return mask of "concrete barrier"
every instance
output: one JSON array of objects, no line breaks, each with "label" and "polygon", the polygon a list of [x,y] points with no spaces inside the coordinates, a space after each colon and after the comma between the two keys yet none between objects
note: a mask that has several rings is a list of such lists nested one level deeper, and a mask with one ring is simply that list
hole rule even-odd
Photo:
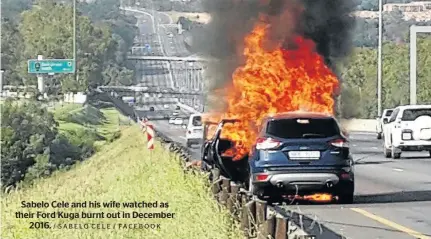
[{"label": "concrete barrier", "polygon": [[341,119],[339,122],[344,129],[348,131],[353,131],[372,132],[376,132],[377,122],[377,120],[375,119]]}]

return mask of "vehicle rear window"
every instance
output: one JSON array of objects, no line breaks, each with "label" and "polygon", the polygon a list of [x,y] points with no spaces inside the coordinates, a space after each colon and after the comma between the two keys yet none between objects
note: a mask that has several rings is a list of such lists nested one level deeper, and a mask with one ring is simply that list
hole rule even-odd
[{"label": "vehicle rear window", "polygon": [[391,116],[391,115],[393,111],[394,110],[388,110],[387,112],[386,110],[385,116],[387,117]]},{"label": "vehicle rear window", "polygon": [[282,119],[280,120],[275,120],[268,122],[267,127],[267,134],[277,137],[282,138],[288,139],[295,138],[323,138],[335,136],[340,134],[340,130],[335,120],[333,119]]},{"label": "vehicle rear window", "polygon": [[428,115],[426,116],[431,116],[431,108],[425,108],[421,109],[408,109],[404,110],[401,120],[404,121],[412,121],[416,120],[417,117]]},{"label": "vehicle rear window", "polygon": [[196,116],[192,118],[192,125],[195,126],[202,126],[202,121],[201,116]]}]

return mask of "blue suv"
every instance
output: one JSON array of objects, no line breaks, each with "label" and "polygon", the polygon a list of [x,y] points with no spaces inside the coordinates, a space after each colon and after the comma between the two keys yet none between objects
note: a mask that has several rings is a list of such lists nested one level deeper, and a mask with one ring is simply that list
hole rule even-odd
[{"label": "blue suv", "polygon": [[332,116],[316,113],[290,112],[266,117],[262,122],[259,136],[249,156],[250,174],[249,183],[249,190],[256,196],[265,198],[277,195],[302,195],[318,193],[329,193],[338,197],[338,203],[353,203],[354,187],[354,173],[353,160],[351,156],[347,139],[343,134],[336,120]]}]

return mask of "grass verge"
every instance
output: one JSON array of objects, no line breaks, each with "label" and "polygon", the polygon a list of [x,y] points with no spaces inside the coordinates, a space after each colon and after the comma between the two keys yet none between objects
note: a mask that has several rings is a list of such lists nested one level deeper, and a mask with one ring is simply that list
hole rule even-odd
[{"label": "grass verge", "polygon": [[94,139],[96,148],[99,148],[103,145],[112,141],[120,136],[119,121],[124,122],[128,121],[127,117],[122,115],[114,108],[98,109],[90,105],[83,106],[79,104],[63,104],[65,105],[56,107],[53,111],[54,117],[59,124],[60,133],[65,135],[72,140],[77,136],[86,135],[90,138]]},{"label": "grass verge", "polygon": [[[162,147],[160,143],[156,142],[156,148],[152,153],[146,149],[144,138],[137,125],[122,131],[122,136],[111,144],[105,146],[89,160],[82,162],[69,171],[55,173],[52,177],[36,182],[33,187],[12,193],[2,200],[2,238],[6,239],[67,238],[75,239],[86,238],[140,239],[144,238],[171,239],[209,239],[242,238],[239,230],[235,229],[227,212],[220,208],[212,196],[202,177],[190,174],[184,174],[183,170],[178,164],[177,158]],[[168,212],[175,213],[175,219],[140,219],[136,218],[102,219],[61,219],[57,218],[43,219],[17,219],[14,214],[18,212],[52,212],[63,211],[67,213],[98,212],[104,212],[106,218],[108,212]],[[86,202],[93,201],[104,202],[115,201],[120,203],[125,202],[143,201],[150,202],[165,202],[169,204],[169,208],[138,208],[132,209],[122,208],[64,208],[21,208],[21,201],[50,202],[54,200],[70,202]],[[47,221],[52,225],[94,223],[124,224],[151,223],[160,224],[160,230],[142,229],[107,229],[103,230],[91,229],[29,229],[30,222]]]}]

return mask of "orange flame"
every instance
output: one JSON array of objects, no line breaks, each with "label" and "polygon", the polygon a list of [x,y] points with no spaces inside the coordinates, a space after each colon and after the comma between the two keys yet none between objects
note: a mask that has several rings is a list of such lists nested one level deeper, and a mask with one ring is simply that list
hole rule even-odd
[{"label": "orange flame", "polygon": [[223,128],[222,136],[235,142],[234,148],[224,152],[223,156],[234,156],[233,160],[238,160],[244,157],[249,152],[257,137],[259,122],[269,114],[299,110],[333,114],[334,102],[333,96],[339,85],[337,77],[325,64],[323,58],[315,50],[315,45],[313,41],[300,36],[294,36],[293,41],[297,48],[289,50],[279,47],[269,51],[264,48],[265,38],[268,33],[269,24],[263,23],[257,23],[253,30],[245,39],[245,48],[243,53],[245,57],[245,64],[237,69],[233,74],[233,80],[231,85],[227,86],[226,92],[227,108],[222,118],[235,118],[241,120],[241,123],[228,124]]},{"label": "orange flame", "polygon": [[304,196],[305,201],[306,200],[318,202],[328,202],[332,201],[333,197],[331,194],[315,194],[311,195],[308,195]]}]

